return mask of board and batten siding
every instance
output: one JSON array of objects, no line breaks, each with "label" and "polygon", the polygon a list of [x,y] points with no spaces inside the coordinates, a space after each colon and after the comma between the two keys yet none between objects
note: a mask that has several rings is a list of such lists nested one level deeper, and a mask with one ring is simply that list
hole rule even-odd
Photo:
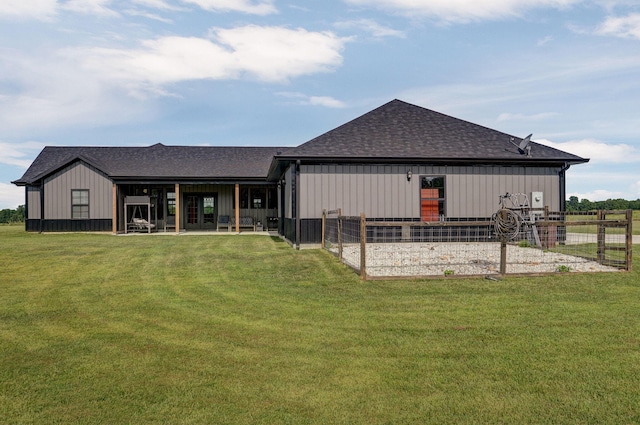
[{"label": "board and batten siding", "polygon": [[292,209],[292,186],[293,188],[292,180],[294,175],[292,171],[292,167],[291,166],[286,169],[285,176],[284,183],[285,181],[284,194],[284,218],[293,218]]},{"label": "board and batten siding", "polygon": [[53,220],[66,220],[71,219],[71,191],[78,189],[89,189],[89,219],[111,219],[112,213],[112,181],[98,170],[91,166],[82,162],[76,162],[46,178],[44,185],[44,219]]},{"label": "board and batten siding", "polygon": [[[549,167],[478,166],[435,166],[326,164],[328,165],[302,165],[300,183],[300,206],[301,218],[320,218],[323,210],[341,208],[343,215],[355,216],[363,213],[372,218],[420,218],[420,176],[445,176],[446,202],[446,214],[448,218],[490,217],[498,208],[499,194],[523,192],[530,196],[531,192],[543,192],[544,204],[555,210],[559,209],[559,168]],[[406,180],[409,169],[413,173],[411,181]]]},{"label": "board and batten siding", "polygon": [[26,192],[27,212],[28,216],[25,218],[30,219],[41,219],[41,209],[40,188],[32,186],[27,186]]}]

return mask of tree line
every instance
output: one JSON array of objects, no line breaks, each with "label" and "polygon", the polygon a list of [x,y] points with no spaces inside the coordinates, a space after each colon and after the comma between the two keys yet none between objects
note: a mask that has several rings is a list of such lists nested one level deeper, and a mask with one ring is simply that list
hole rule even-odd
[{"label": "tree line", "polygon": [[6,224],[7,223],[21,223],[25,221],[25,205],[21,205],[16,209],[6,209],[0,210],[0,223]]},{"label": "tree line", "polygon": [[633,200],[617,199],[608,199],[604,201],[595,201],[593,202],[583,198],[580,201],[579,198],[575,196],[571,196],[566,204],[566,210],[571,212],[576,211],[607,210],[625,210],[629,209],[634,210],[640,210],[640,199]]}]

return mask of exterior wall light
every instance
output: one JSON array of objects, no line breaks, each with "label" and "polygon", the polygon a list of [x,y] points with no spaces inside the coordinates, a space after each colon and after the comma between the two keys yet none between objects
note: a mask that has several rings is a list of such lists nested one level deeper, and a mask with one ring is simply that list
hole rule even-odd
[{"label": "exterior wall light", "polygon": [[407,171],[407,180],[408,182],[412,180],[411,179],[413,174],[411,170]]}]

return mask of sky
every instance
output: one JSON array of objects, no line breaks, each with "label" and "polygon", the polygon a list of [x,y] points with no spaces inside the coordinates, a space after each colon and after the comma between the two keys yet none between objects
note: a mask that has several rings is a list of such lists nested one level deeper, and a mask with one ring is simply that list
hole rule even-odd
[{"label": "sky", "polygon": [[640,199],[640,3],[636,0],[61,0],[0,0],[0,210],[24,204],[24,188],[13,186],[44,146],[147,146],[157,143],[168,145],[260,146],[297,146],[396,98],[522,138],[533,132],[533,140],[591,159],[588,164],[572,166],[567,173],[567,195],[595,201],[611,198]]}]

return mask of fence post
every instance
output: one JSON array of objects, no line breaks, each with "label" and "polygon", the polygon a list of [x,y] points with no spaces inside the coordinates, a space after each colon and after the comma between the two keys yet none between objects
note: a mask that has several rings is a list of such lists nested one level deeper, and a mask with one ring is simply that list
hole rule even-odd
[{"label": "fence post", "polygon": [[365,213],[361,213],[360,218],[360,266],[361,276],[362,280],[366,280],[366,218]]},{"label": "fence post", "polygon": [[321,230],[321,248],[324,249],[325,247],[325,235],[326,215],[326,209],[323,209],[322,213]]},{"label": "fence post", "polygon": [[337,228],[338,226],[338,256],[341,261],[342,261],[343,256],[342,255],[343,251],[342,240],[342,222],[341,209],[338,209]]},{"label": "fence post", "polygon": [[[606,237],[605,228],[602,224],[598,223],[597,228],[597,261],[599,264],[603,264],[605,260],[605,249]],[[604,220],[606,216],[604,210],[597,210],[597,220],[599,221]]]},{"label": "fence post", "polygon": [[[500,274],[505,276],[506,272],[507,250],[507,244],[503,237],[501,241],[500,254]],[[501,209],[498,214],[500,215],[502,219],[506,221],[507,217],[507,210]]]},{"label": "fence post", "polygon": [[626,270],[631,272],[632,268],[632,251],[633,235],[632,230],[633,212],[630,208],[626,212],[626,221],[627,219],[626,228]]}]

